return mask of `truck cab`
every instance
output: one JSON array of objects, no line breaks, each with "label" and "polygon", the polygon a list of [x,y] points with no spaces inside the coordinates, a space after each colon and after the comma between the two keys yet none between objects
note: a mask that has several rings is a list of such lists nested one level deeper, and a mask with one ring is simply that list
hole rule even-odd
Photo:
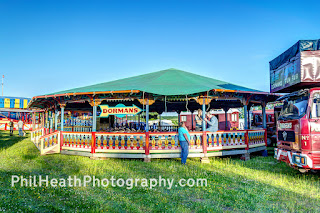
[{"label": "truck cab", "polygon": [[312,40],[300,40],[284,52],[269,62],[270,68],[270,92],[283,94],[288,93],[279,99],[284,103],[278,119],[277,126],[277,146],[274,157],[278,160],[286,162],[291,167],[299,169],[300,172],[315,171],[320,170],[320,65],[320,39]]},{"label": "truck cab", "polygon": [[297,169],[301,172],[313,171],[320,170],[320,87],[316,87],[316,88],[300,90],[296,92],[291,93],[280,98],[283,102],[283,106],[278,119],[277,126],[277,147],[274,156],[277,160],[285,162],[292,167]]}]

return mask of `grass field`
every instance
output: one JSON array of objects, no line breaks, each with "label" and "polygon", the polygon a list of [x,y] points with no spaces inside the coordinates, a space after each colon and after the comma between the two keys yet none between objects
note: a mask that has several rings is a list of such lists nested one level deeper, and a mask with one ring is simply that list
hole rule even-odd
[{"label": "grass field", "polygon": [[[38,151],[29,138],[10,137],[8,133],[0,132],[0,211],[19,212],[117,212],[247,212],[257,211],[262,212],[320,212],[320,190],[319,175],[311,174],[302,174],[273,159],[271,151],[269,153],[270,157],[252,156],[251,160],[246,162],[239,160],[239,157],[227,158],[212,158],[210,164],[200,164],[198,159],[189,159],[186,166],[180,165],[179,159],[164,160],[154,160],[150,163],[145,163],[140,160],[124,160],[120,159],[98,160],[92,160],[86,157],[59,155],[40,156]],[[67,188],[57,187],[22,187],[18,185],[11,187],[11,175],[22,175],[26,177],[33,175],[47,175],[51,178],[64,178],[75,175],[79,177],[86,175],[96,176],[98,178],[109,178],[113,176],[117,178],[156,178],[160,176],[177,180],[181,178],[208,178],[208,187],[174,187],[170,190],[164,187],[146,188],[140,186],[129,189],[122,187],[71,187]]]}]

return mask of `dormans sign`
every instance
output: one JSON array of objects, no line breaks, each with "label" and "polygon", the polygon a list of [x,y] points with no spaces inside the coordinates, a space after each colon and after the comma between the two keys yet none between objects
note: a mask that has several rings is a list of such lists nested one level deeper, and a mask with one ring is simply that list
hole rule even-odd
[{"label": "dormans sign", "polygon": [[109,105],[99,105],[101,112],[100,117],[107,117],[110,115],[114,115],[120,118],[125,116],[128,115],[135,115],[141,112],[142,110],[138,107],[135,105],[130,106],[126,106],[123,104],[118,104],[114,107],[109,107]]}]

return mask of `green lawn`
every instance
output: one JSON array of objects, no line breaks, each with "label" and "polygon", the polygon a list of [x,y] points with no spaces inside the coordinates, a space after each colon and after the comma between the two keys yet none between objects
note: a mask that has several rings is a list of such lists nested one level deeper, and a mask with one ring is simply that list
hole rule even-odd
[{"label": "green lawn", "polygon": [[[98,160],[92,160],[86,157],[60,155],[60,154],[40,156],[38,151],[29,138],[10,137],[7,133],[0,132],[0,211],[25,212],[60,212],[64,211],[75,212],[179,212],[248,212],[252,211],[265,212],[320,212],[319,175],[311,174],[302,174],[273,159],[271,151],[269,153],[270,157],[252,156],[251,160],[246,162],[239,160],[239,157],[225,158],[212,158],[210,164],[200,164],[198,159],[189,159],[186,166],[180,165],[179,159],[163,160],[154,160],[150,163],[145,163],[141,160],[124,160],[120,159]],[[19,185],[11,187],[11,175],[22,175],[26,177],[33,175],[47,175],[51,178],[66,178],[70,175],[76,175],[80,177],[84,175],[93,175],[100,179],[113,177],[118,178],[156,178],[160,176],[177,180],[181,178],[208,178],[208,187],[174,187],[170,190],[163,187],[148,188],[134,187],[130,190],[125,188],[108,186],[107,188],[99,187],[55,188],[51,187],[23,187]]]}]

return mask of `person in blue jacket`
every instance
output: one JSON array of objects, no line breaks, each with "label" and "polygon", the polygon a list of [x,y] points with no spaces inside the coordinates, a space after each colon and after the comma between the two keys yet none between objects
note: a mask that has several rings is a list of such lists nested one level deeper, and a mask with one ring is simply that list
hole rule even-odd
[{"label": "person in blue jacket", "polygon": [[214,115],[209,112],[207,112],[207,118],[203,119],[207,122],[208,126],[206,129],[206,131],[214,132],[218,131],[218,120],[215,115]]},{"label": "person in blue jacket", "polygon": [[181,163],[185,165],[186,163],[187,158],[189,153],[190,135],[187,128],[186,127],[185,122],[180,122],[179,125],[178,134],[178,138],[180,143],[181,151]]}]

